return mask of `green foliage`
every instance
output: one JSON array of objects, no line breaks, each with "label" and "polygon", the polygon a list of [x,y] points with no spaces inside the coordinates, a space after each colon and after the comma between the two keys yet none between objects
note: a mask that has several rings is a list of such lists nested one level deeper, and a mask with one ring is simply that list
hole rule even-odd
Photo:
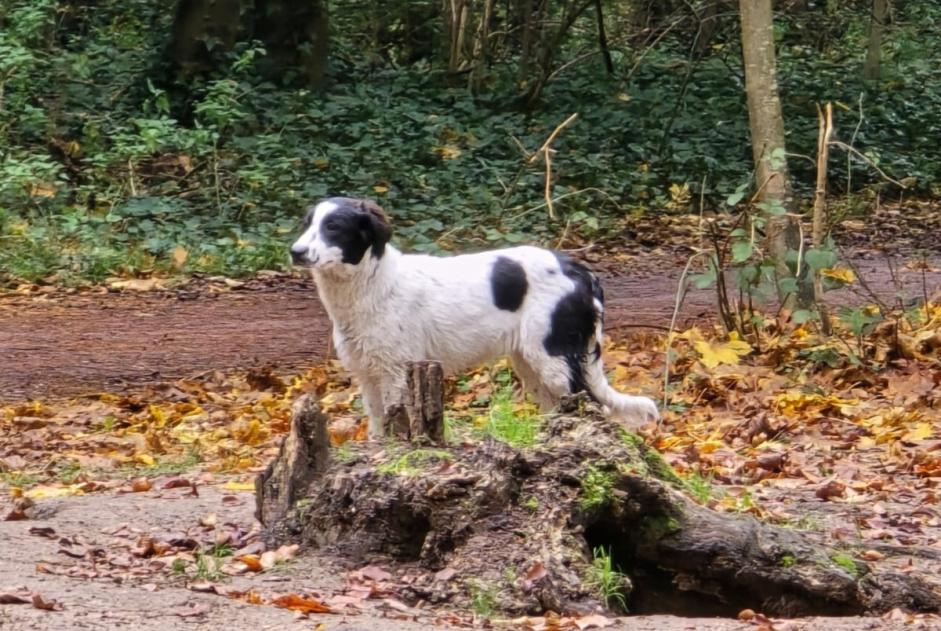
[{"label": "green foliage", "polygon": [[[690,199],[704,192],[706,205],[735,207],[746,198],[751,168],[735,19],[722,18],[712,46],[690,55],[691,16],[651,48],[634,49],[627,13],[608,10],[616,72],[608,76],[593,59],[579,61],[549,82],[537,107],[523,112],[513,101],[519,92],[518,57],[505,45],[476,96],[442,70],[434,46],[445,30],[433,7],[419,29],[397,8],[378,18],[367,5],[346,3],[333,14],[333,84],[322,94],[267,80],[259,67],[266,54],[256,41],[239,42],[214,72],[180,78],[167,64],[166,47],[176,5],[123,0],[96,5],[71,5],[65,14],[54,0],[10,0],[0,10],[0,262],[0,283],[41,280],[68,283],[155,272],[244,274],[288,265],[285,252],[305,203],[329,194],[378,197],[394,217],[400,244],[430,252],[455,246],[556,241],[559,234],[596,240],[619,234],[619,221],[636,212],[689,210]],[[790,152],[812,155],[816,143],[815,102],[831,100],[840,104],[839,134],[885,171],[928,193],[941,179],[941,89],[933,78],[941,58],[941,6],[921,0],[897,6],[884,49],[884,78],[878,85],[864,85],[860,71],[869,12],[843,2],[827,15],[831,29],[819,34],[812,11],[776,11],[779,68]],[[527,158],[572,111],[580,117],[554,141],[553,192],[557,219],[551,221],[543,204],[544,166]],[[833,182],[850,192],[864,186],[885,187],[876,171],[863,160],[834,158]],[[585,13],[555,51],[558,65],[574,60],[595,41],[590,15]],[[750,283],[764,275],[750,234],[731,243],[733,262],[744,265],[740,281]],[[812,183],[812,165],[790,160],[798,185]],[[172,253],[182,247],[189,254],[184,265],[174,264]],[[669,187],[688,185],[687,195],[674,195]],[[412,41],[419,30],[427,48]],[[781,208],[758,209],[770,216]]]},{"label": "green foliage", "polygon": [[695,497],[699,503],[706,504],[711,500],[714,494],[714,489],[711,480],[703,477],[698,474],[694,473],[684,479],[685,487],[693,497]]},{"label": "green foliage", "polygon": [[627,608],[624,587],[628,578],[616,568],[613,563],[610,550],[603,547],[597,547],[592,550],[593,558],[592,564],[589,568],[585,583],[596,592],[607,608],[611,609],[615,606],[622,612],[626,612]]},{"label": "green foliage", "polygon": [[793,567],[796,563],[796,558],[790,554],[786,554],[781,556],[779,560],[780,565],[785,568],[789,568]]},{"label": "green foliage", "polygon": [[613,499],[613,492],[614,478],[612,473],[600,470],[593,465],[590,465],[585,476],[581,481],[582,491],[579,501],[579,505],[582,510],[588,510],[602,507],[610,503]]}]

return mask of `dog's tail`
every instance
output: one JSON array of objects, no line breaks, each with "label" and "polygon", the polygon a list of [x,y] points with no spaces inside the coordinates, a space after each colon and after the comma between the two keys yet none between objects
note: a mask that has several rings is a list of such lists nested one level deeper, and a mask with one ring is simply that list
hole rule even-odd
[{"label": "dog's tail", "polygon": [[633,425],[638,426],[648,421],[659,419],[659,414],[656,404],[649,397],[628,395],[617,391],[608,382],[600,356],[599,352],[593,351],[586,356],[583,366],[585,385],[590,395],[609,410],[612,416]]},{"label": "dog's tail", "polygon": [[581,368],[583,375],[584,387],[592,397],[607,408],[612,416],[633,425],[638,426],[653,420],[659,420],[660,416],[655,402],[648,397],[627,395],[616,390],[611,386],[605,373],[601,355],[601,347],[603,340],[604,296],[600,283],[595,275],[589,272],[595,319],[595,328],[594,333],[587,346],[582,362]]}]

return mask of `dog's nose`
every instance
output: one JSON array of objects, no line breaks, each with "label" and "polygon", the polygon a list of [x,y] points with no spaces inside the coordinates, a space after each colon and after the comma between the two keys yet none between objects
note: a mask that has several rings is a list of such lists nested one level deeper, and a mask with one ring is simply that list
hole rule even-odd
[{"label": "dog's nose", "polygon": [[305,258],[306,250],[307,249],[298,251],[292,248],[291,251],[291,258],[293,263],[297,264],[301,264],[305,262]]}]

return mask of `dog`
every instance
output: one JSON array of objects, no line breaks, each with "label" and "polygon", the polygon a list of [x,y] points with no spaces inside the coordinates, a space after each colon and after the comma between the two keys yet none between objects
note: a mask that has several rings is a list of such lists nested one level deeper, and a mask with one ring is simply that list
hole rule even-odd
[{"label": "dog", "polygon": [[447,375],[457,373],[508,355],[524,389],[530,392],[543,410],[552,409],[563,395],[584,391],[618,419],[637,424],[660,418],[656,405],[650,398],[619,393],[609,385],[603,368],[601,350],[604,298],[598,278],[582,265],[547,249],[525,246],[444,257],[402,253],[389,243],[392,231],[383,209],[372,201],[333,196],[307,209],[303,222],[303,232],[290,248],[293,264],[310,267],[321,300],[333,324],[333,340],[339,359],[360,383],[371,439],[382,436],[384,410],[402,400],[406,386],[405,362],[437,359]]}]

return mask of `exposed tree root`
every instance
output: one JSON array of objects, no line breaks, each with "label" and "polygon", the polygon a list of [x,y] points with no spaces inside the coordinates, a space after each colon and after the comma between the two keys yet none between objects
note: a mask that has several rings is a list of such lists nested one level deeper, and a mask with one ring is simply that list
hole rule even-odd
[{"label": "exposed tree root", "polygon": [[[264,491],[275,479],[310,480],[308,489],[283,516],[265,520],[268,538],[279,542],[296,541],[364,559],[380,556],[430,569],[410,585],[411,596],[434,602],[471,600],[486,595],[495,608],[507,613],[576,612],[601,607],[603,596],[592,550],[604,549],[629,578],[608,580],[609,591],[621,589],[631,612],[732,616],[745,607],[778,616],[879,613],[898,607],[914,611],[941,611],[938,587],[906,574],[875,573],[867,564],[815,544],[799,532],[763,524],[750,517],[718,513],[696,504],[682,492],[683,483],[654,451],[579,400],[575,409],[547,420],[536,446],[522,451],[494,441],[436,449],[415,449],[407,444],[363,445],[344,451],[344,463],[335,458],[322,473],[288,474],[291,466],[305,467],[305,458],[293,458],[294,465],[275,464],[268,470],[282,472],[258,483]],[[324,432],[311,432],[304,423],[295,423],[307,453],[323,453]],[[296,446],[297,436],[285,441]]]}]

